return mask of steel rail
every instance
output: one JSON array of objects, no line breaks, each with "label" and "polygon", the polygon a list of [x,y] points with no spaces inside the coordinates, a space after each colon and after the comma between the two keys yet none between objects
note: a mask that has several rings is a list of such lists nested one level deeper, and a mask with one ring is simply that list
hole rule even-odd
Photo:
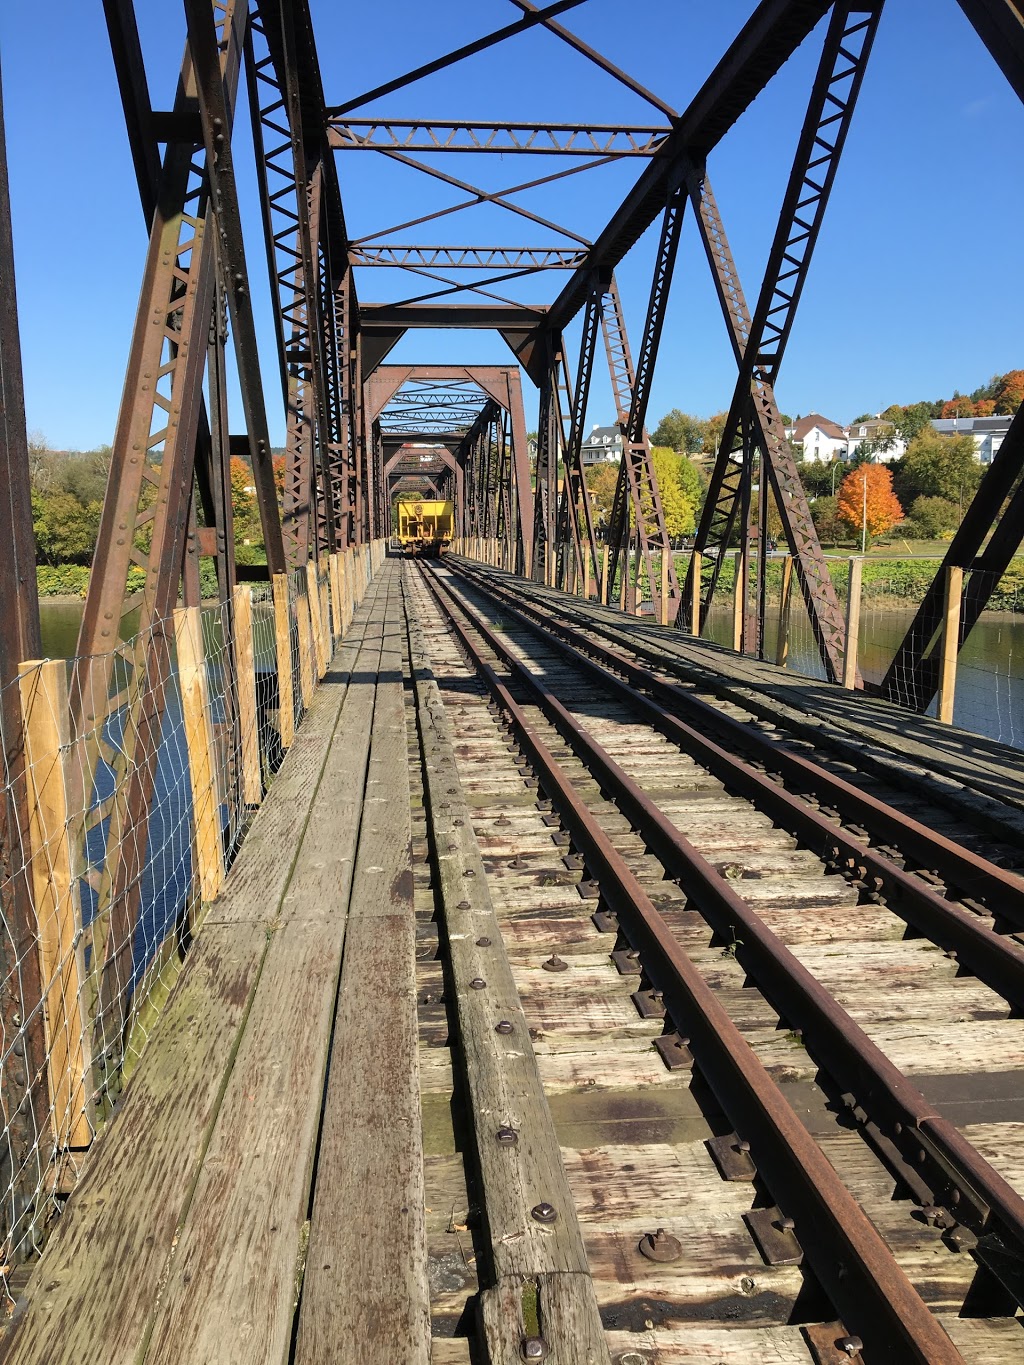
[{"label": "steel rail", "polygon": [[[689,716],[701,729],[692,731],[695,743],[706,745],[708,733],[719,733],[786,781],[786,791],[729,753],[715,760],[728,762],[729,778],[748,784],[743,793],[755,792],[765,811],[785,824],[790,815],[801,822],[799,832],[807,831],[809,843],[818,829],[824,846],[837,842],[837,854],[861,863],[870,858],[869,875],[878,875],[877,862],[891,879],[898,897],[923,891],[946,907],[951,902],[933,893],[888,858],[844,834],[831,821],[793,800],[792,788],[807,792],[837,811],[844,823],[858,824],[872,837],[887,843],[895,839],[908,860],[943,877],[951,899],[975,899],[1016,931],[1024,930],[1024,880],[863,791],[808,758],[782,748],[748,724],[728,716],[680,684],[665,681],[618,650],[601,645],[563,616],[536,608],[536,616],[545,627],[627,675],[634,688],[646,688],[666,706]],[[672,659],[638,642],[629,650],[656,667],[671,671]],[[532,604],[520,594],[514,598],[519,610],[530,612]],[[502,596],[502,589],[488,577],[486,589]],[[459,568],[477,579],[475,570]],[[597,622],[586,622],[591,629],[599,629]]]},{"label": "steel rail", "polygon": [[[781,1015],[796,1026],[816,1029],[808,1049],[874,1119],[886,1122],[899,1148],[909,1148],[914,1159],[923,1150],[932,1173],[926,1177],[930,1192],[946,1196],[959,1219],[981,1232],[989,1231],[990,1214],[1024,1255],[1024,1201],[913,1085],[789,949],[561,703],[544,680],[533,673],[464,601],[456,599],[473,627],[509,668],[516,681],[535,696],[542,710],[642,837],[715,931],[736,940],[738,960],[748,959],[754,976]],[[545,640],[595,676],[601,686],[608,686],[648,714],[656,712],[670,738],[679,721],[605,670],[558,641]],[[1009,945],[979,926],[1009,957],[1015,968],[1018,992],[1024,982],[1024,954],[1013,954]],[[503,599],[500,607],[543,638],[548,634]]]},{"label": "steel rail", "polygon": [[[662,992],[673,1019],[688,1032],[692,1054],[738,1132],[750,1134],[752,1155],[780,1206],[793,1212],[802,1248],[847,1327],[855,1327],[872,1359],[891,1361],[957,1362],[963,1359],[915,1291],[889,1249],[764,1068],[588,808],[503,681],[475,645],[450,594],[441,587],[435,572],[420,571],[475,669],[507,716],[544,792],[601,887],[602,898],[643,956],[645,971]],[[493,649],[497,644],[486,627],[472,626]]]}]

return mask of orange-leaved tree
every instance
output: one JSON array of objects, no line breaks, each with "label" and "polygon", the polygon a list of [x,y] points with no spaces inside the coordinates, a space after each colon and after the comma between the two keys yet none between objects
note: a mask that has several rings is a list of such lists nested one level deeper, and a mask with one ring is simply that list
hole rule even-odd
[{"label": "orange-leaved tree", "polygon": [[855,533],[864,536],[865,547],[876,537],[885,534],[904,519],[903,509],[893,490],[891,472],[885,465],[864,463],[847,474],[840,486],[837,502],[837,516]]}]

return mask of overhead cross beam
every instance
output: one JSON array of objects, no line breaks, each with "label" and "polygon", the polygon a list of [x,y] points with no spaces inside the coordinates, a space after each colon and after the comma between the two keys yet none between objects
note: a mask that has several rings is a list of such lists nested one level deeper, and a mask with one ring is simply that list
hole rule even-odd
[{"label": "overhead cross beam", "polygon": [[427,121],[330,119],[328,123],[329,144],[336,150],[390,150],[438,152],[521,153],[572,156],[644,157],[653,155],[671,129],[665,126],[634,126],[618,124],[578,124],[490,123],[431,120]]}]

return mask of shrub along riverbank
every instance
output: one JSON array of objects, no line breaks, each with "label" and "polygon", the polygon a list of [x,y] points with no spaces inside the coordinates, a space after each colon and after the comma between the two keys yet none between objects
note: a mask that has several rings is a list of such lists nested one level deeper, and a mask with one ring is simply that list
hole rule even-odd
[{"label": "shrub along riverbank", "polygon": [[[887,607],[904,610],[918,605],[939,570],[941,561],[934,559],[888,559],[869,557],[863,561],[862,584],[862,600],[873,607],[883,609]],[[990,598],[988,609],[1005,612],[1024,611],[1024,556],[1013,560]],[[781,596],[784,555],[770,560],[767,566],[766,585],[769,599],[778,602]],[[830,576],[841,599],[845,600],[848,577],[847,559],[829,558],[826,562]],[[718,589],[731,594],[735,581],[735,554],[728,551],[719,576]],[[676,555],[676,565],[680,582],[685,578],[689,555]]]}]

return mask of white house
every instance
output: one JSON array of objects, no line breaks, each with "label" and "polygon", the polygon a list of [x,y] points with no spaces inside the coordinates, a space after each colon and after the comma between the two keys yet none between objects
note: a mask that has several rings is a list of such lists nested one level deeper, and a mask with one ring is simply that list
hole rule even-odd
[{"label": "white house", "polygon": [[944,435],[970,435],[974,440],[976,456],[983,465],[990,464],[994,456],[999,449],[1012,421],[1012,416],[975,417],[971,416],[948,419],[933,419],[931,425],[936,431]]},{"label": "white house", "polygon": [[790,442],[802,445],[805,462],[830,462],[835,459],[847,458],[847,434],[837,423],[815,412],[799,419],[794,425],[786,429],[786,435]]},{"label": "white house", "polygon": [[595,423],[590,433],[584,437],[581,450],[582,464],[586,466],[599,464],[603,462],[620,462],[623,450],[621,431],[618,426],[600,426]]},{"label": "white house", "polygon": [[847,458],[853,459],[860,446],[867,442],[872,442],[882,439],[891,439],[892,443],[888,449],[875,451],[871,458],[875,463],[888,463],[902,457],[906,452],[906,442],[896,434],[892,423],[880,417],[876,417],[852,424],[847,428],[848,440]]}]

